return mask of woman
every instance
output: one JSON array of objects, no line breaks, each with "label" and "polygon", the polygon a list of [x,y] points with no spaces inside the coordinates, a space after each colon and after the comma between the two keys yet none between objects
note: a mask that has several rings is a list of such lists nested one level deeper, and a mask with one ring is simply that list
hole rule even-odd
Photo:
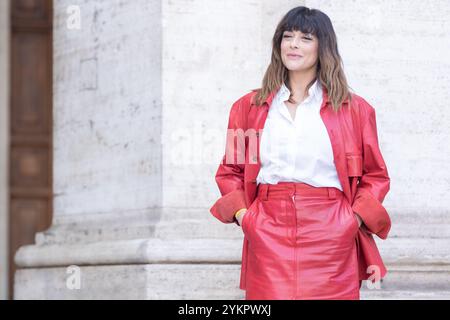
[{"label": "woman", "polygon": [[[378,281],[386,272],[371,235],[376,234],[384,240],[390,228],[390,218],[381,203],[389,189],[390,178],[378,145],[375,111],[364,99],[349,91],[337,45],[336,36],[329,18],[321,11],[300,6],[289,11],[278,24],[273,39],[272,59],[263,79],[262,88],[248,93],[233,104],[229,119],[226,154],[215,176],[222,196],[211,209],[212,214],[223,222],[240,224],[245,235],[240,288],[246,290],[246,299],[358,299],[362,279],[374,279],[365,274],[373,272]],[[258,144],[252,146],[255,136]]]}]

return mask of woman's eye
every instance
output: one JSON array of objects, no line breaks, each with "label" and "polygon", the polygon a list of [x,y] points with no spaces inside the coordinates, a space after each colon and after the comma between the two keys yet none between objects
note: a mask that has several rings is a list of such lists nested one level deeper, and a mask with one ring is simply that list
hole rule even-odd
[{"label": "woman's eye", "polygon": [[[293,36],[287,35],[283,35],[283,38],[289,38]],[[312,40],[312,38],[306,37],[302,37],[302,39],[311,40]]]}]

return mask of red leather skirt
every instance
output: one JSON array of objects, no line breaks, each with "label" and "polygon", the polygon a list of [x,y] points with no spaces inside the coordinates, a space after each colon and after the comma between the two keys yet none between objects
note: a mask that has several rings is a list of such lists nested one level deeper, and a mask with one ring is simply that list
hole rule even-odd
[{"label": "red leather skirt", "polygon": [[259,183],[257,196],[242,219],[242,229],[248,240],[248,250],[246,280],[246,300],[260,299],[281,300],[296,299],[360,299],[356,239],[358,228],[358,222],[349,202],[342,191],[333,187],[315,187],[304,183],[280,182],[276,185]]}]

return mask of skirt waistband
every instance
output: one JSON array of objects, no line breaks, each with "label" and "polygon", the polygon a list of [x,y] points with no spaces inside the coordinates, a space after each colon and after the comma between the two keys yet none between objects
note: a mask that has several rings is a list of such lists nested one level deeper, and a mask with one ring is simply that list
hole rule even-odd
[{"label": "skirt waistband", "polygon": [[269,198],[279,198],[287,195],[294,196],[294,195],[307,196],[334,199],[344,196],[343,192],[341,190],[334,187],[317,187],[310,185],[306,183],[298,182],[279,182],[276,184],[258,184],[258,188],[257,195],[260,199],[265,200]]}]

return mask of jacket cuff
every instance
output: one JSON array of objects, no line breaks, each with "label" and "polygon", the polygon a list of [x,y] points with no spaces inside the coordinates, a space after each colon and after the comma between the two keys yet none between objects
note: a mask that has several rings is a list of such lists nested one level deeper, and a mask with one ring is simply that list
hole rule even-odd
[{"label": "jacket cuff", "polygon": [[225,223],[236,223],[238,226],[237,220],[234,215],[237,211],[243,208],[246,208],[245,193],[243,189],[237,189],[231,192],[230,192],[218,199],[210,209],[211,214],[222,222]]},{"label": "jacket cuff", "polygon": [[375,234],[382,239],[386,239],[390,229],[391,225],[390,218],[386,210],[380,202],[379,200],[372,196],[369,192],[362,190],[358,190],[354,201],[352,205],[352,210],[359,215],[362,219],[366,228],[371,232]]}]

